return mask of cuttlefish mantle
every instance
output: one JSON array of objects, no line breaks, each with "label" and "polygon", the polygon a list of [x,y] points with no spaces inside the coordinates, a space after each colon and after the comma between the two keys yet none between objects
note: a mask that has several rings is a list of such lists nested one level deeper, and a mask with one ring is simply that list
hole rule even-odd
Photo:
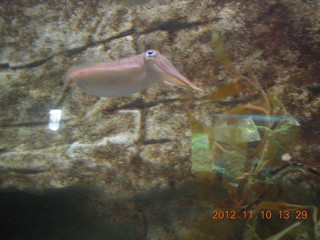
[{"label": "cuttlefish mantle", "polygon": [[178,71],[165,56],[161,55],[158,50],[148,50],[143,53],[130,57],[110,62],[78,67],[74,67],[69,70],[66,77],[68,83],[75,83],[81,90],[90,95],[102,97],[111,97],[126,96],[137,92],[147,88],[151,84],[155,82],[163,82],[179,86],[186,87],[198,92],[203,92],[203,91],[181,74]]}]

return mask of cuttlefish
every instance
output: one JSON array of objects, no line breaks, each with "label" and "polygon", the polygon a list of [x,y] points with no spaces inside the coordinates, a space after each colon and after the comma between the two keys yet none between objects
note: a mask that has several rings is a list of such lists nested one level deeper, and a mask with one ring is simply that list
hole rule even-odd
[{"label": "cuttlefish", "polygon": [[71,68],[68,72],[66,78],[68,83],[75,83],[81,90],[90,95],[102,97],[111,97],[126,96],[137,92],[147,88],[151,84],[155,82],[163,82],[175,85],[189,88],[198,92],[203,92],[203,90],[199,88],[180,73],[165,56],[161,55],[159,51],[152,49],[138,55],[105,63],[102,63],[79,67]]}]

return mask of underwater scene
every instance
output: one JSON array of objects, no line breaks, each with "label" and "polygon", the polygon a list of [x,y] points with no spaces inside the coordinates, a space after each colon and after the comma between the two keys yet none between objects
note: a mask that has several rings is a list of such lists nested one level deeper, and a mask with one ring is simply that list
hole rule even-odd
[{"label": "underwater scene", "polygon": [[67,0],[0,0],[0,240],[320,240],[320,0]]}]

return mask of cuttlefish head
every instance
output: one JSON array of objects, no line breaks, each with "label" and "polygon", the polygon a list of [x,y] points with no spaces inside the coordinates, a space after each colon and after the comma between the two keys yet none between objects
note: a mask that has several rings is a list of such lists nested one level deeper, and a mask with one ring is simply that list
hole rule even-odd
[{"label": "cuttlefish head", "polygon": [[143,57],[145,65],[147,68],[148,73],[153,77],[154,77],[159,81],[163,81],[167,83],[179,86],[186,87],[190,88],[198,92],[203,92],[203,90],[199,88],[181,74],[178,71],[165,56],[161,55],[159,51],[151,49],[152,50],[148,50],[143,53]]}]

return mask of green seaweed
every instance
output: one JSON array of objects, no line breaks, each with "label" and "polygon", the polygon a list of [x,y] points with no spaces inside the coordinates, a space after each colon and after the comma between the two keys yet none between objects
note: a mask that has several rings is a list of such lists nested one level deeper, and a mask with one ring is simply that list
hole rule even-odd
[{"label": "green seaweed", "polygon": [[216,57],[219,62],[225,65],[228,65],[232,63],[231,59],[229,55],[225,50],[224,44],[224,40],[222,36],[217,31],[213,31],[211,39],[212,41],[213,50]]},{"label": "green seaweed", "polygon": [[207,171],[212,165],[210,158],[210,149],[209,136],[206,134],[197,133],[192,135],[192,152],[194,153],[192,157],[192,171],[193,173]]},{"label": "green seaweed", "polygon": [[244,63],[244,68],[245,72],[249,74],[251,76],[255,75],[254,74],[254,72],[252,68],[254,60],[258,58],[263,54],[263,50],[259,49],[260,50],[257,50],[249,56],[247,58]]},{"label": "green seaweed", "polygon": [[278,233],[272,236],[267,238],[266,240],[276,240],[281,239],[286,235],[294,230],[301,225],[301,222],[297,222],[293,224],[284,229]]},{"label": "green seaweed", "polygon": [[2,90],[8,87],[14,82],[16,81],[15,77],[14,79],[12,79],[6,83],[1,85],[0,86],[0,90]]}]

